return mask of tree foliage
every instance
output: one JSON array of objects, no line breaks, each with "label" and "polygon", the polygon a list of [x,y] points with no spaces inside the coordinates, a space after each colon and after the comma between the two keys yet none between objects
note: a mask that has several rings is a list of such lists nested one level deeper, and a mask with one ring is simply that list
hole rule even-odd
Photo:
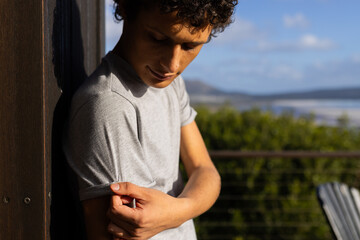
[{"label": "tree foliage", "polygon": [[[309,158],[257,158],[223,159],[213,159],[222,177],[222,191],[219,199],[215,205],[210,211],[196,219],[197,228],[200,239],[277,239],[331,239],[330,230],[316,198],[316,186],[322,183],[330,181],[340,181],[359,188],[360,178],[359,171],[360,167],[359,159]],[[277,115],[269,111],[262,111],[256,109],[240,112],[230,107],[226,106],[216,111],[212,111],[205,107],[197,107],[197,123],[202,133],[205,142],[209,150],[271,151],[286,151],[291,150],[314,151],[345,151],[358,150],[360,145],[360,133],[358,129],[349,127],[345,117],[340,118],[338,126],[316,125],[315,115],[306,115],[295,118],[291,112],[284,113]]]}]

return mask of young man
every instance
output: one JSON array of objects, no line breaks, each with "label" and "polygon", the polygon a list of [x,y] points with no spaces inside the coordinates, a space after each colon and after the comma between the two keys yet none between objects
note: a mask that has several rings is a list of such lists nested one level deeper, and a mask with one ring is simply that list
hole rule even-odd
[{"label": "young man", "polygon": [[[172,1],[156,0],[115,0],[116,17],[124,20],[123,34],[114,50],[106,55],[102,63],[77,92],[73,98],[67,132],[64,143],[64,148],[69,164],[77,175],[83,208],[88,239],[124,239],[128,240],[153,239],[196,239],[194,227],[192,219],[209,209],[217,199],[220,189],[220,177],[209,156],[199,131],[194,121],[196,113],[190,106],[181,73],[197,55],[204,44],[208,42],[213,34],[220,32],[231,22],[231,16],[237,1],[229,0],[209,1],[197,0]],[[185,167],[189,180],[184,188],[179,169],[179,154]],[[129,206],[135,201],[135,206]]]}]

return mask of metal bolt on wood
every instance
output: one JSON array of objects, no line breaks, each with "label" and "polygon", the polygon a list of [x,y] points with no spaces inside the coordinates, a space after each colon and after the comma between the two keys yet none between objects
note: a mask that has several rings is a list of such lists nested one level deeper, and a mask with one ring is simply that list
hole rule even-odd
[{"label": "metal bolt on wood", "polygon": [[6,196],[3,197],[3,201],[6,205],[7,204],[10,202],[10,198]]},{"label": "metal bolt on wood", "polygon": [[29,203],[30,205],[31,199],[29,197],[25,197],[24,199],[24,203],[28,205]]}]

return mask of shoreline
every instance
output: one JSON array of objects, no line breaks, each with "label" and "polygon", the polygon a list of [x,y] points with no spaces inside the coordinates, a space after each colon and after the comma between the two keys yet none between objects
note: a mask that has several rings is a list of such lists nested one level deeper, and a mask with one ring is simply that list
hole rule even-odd
[{"label": "shoreline", "polygon": [[190,94],[191,102],[195,105],[205,105],[211,109],[215,110],[224,105],[230,105],[241,111],[245,111],[254,108],[259,108],[262,110],[269,110],[277,114],[281,114],[282,112],[289,111],[293,112],[295,117],[306,114],[314,114],[316,123],[321,125],[338,126],[338,119],[347,116],[349,126],[360,128],[360,100],[356,99],[355,100],[351,99],[347,100],[341,99],[340,100],[334,99],[289,99],[273,100],[267,101],[242,98],[240,99],[232,99],[232,101],[228,98],[224,96],[202,95],[191,96]]}]

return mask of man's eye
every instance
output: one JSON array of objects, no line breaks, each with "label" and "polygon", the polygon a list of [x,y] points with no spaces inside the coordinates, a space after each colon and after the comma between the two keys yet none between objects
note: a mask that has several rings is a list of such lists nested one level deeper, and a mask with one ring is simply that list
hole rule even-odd
[{"label": "man's eye", "polygon": [[152,34],[150,34],[151,39],[155,41],[162,42],[160,41],[164,41],[167,39],[164,37],[159,36]]},{"label": "man's eye", "polygon": [[183,49],[187,51],[192,50],[193,50],[197,47],[191,44],[184,44],[182,47]]}]

